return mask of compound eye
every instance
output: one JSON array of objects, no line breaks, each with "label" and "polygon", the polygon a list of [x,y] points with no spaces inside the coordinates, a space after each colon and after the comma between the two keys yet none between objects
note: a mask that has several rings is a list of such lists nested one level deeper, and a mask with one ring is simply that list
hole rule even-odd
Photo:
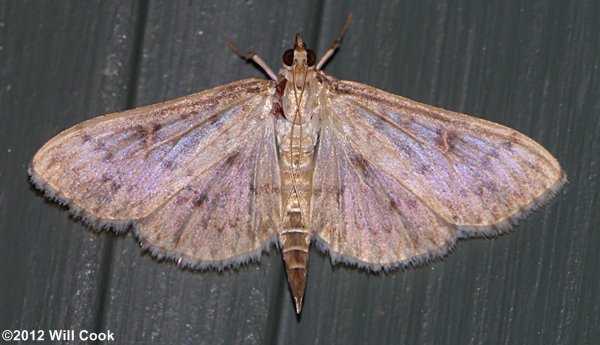
[{"label": "compound eye", "polygon": [[308,66],[313,66],[316,62],[316,56],[314,52],[314,51],[309,49],[308,51],[307,49],[307,60]]},{"label": "compound eye", "polygon": [[289,49],[285,51],[282,58],[284,64],[288,66],[292,66],[294,58],[294,51],[293,49]]}]

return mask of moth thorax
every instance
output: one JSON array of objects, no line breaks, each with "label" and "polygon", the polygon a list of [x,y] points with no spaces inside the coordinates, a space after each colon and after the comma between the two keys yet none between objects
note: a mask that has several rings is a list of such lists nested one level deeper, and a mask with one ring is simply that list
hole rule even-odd
[{"label": "moth thorax", "polygon": [[316,109],[320,108],[319,105],[320,93],[322,89],[322,85],[317,82],[314,71],[310,70],[306,73],[296,74],[290,74],[287,81],[283,95],[281,99],[284,116],[289,121],[298,125],[305,124],[311,120],[314,114]]},{"label": "moth thorax", "polygon": [[302,97],[298,103],[296,99],[294,99],[293,92],[291,96],[288,95],[283,97],[283,112],[285,117],[289,122],[293,123],[297,126],[307,124],[312,118],[312,109],[314,109],[314,104],[305,97]]},{"label": "moth thorax", "polygon": [[292,83],[290,83],[290,86],[294,87],[299,91],[307,87],[306,78],[306,67],[303,65],[299,64],[294,67],[293,72],[294,75],[292,79]]},{"label": "moth thorax", "polygon": [[[297,155],[313,152],[318,138],[319,125],[318,118],[313,118],[305,124],[299,125],[292,125],[292,123],[286,119],[281,118],[276,121],[277,143],[279,148],[279,152],[281,156]],[[296,157],[298,158],[302,161],[302,157]]]}]

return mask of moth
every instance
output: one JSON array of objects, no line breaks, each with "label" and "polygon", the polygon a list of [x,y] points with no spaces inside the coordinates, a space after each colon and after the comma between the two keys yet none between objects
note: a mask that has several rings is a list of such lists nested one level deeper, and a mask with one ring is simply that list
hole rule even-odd
[{"label": "moth", "polygon": [[28,171],[34,185],[93,226],[123,231],[131,226],[139,242],[156,257],[172,259],[184,267],[220,269],[257,259],[274,244],[281,250],[297,314],[301,313],[311,242],[330,256],[333,264],[341,262],[376,271],[417,264],[446,254],[460,237],[496,235],[505,231],[524,215],[550,200],[567,180],[557,160],[533,139],[505,126],[409,100],[357,82],[338,80],[321,69],[338,47],[350,22],[350,16],[334,43],[319,61],[298,33],[293,48],[284,52],[282,68],[275,74],[257,54],[242,52],[227,40],[227,44],[243,58],[256,62],[269,76],[271,80],[251,79],[240,80],[178,99],[94,118],[69,128],[47,142],[33,158]]}]

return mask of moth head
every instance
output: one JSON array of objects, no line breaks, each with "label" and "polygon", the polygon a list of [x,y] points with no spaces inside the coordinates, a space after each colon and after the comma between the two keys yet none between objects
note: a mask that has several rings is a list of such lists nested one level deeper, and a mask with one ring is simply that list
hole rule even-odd
[{"label": "moth head", "polygon": [[310,67],[315,65],[316,59],[315,53],[311,50],[306,48],[306,45],[303,39],[299,33],[297,33],[293,49],[289,49],[285,51],[282,58],[285,65],[290,67],[296,64],[306,65]]}]

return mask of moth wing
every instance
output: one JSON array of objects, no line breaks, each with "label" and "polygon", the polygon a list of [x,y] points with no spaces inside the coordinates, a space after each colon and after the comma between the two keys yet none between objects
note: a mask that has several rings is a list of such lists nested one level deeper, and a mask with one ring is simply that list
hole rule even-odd
[{"label": "moth wing", "polygon": [[458,237],[472,235],[491,235],[505,230],[524,214],[545,202],[559,190],[566,178],[555,158],[533,140],[509,128],[484,120],[422,104],[356,82],[338,81],[323,99],[322,126],[313,181],[313,200],[311,208],[312,232],[322,240],[335,261],[345,260],[376,269],[416,262],[446,253]]},{"label": "moth wing", "polygon": [[252,254],[259,254],[261,247],[273,240],[280,215],[279,171],[271,110],[271,81],[249,79],[238,81],[175,100],[99,117],[79,124],[59,134],[43,146],[33,158],[29,171],[34,184],[94,225],[120,227],[132,223],[140,240],[156,254],[178,258],[190,265],[222,265],[240,261]]},{"label": "moth wing", "polygon": [[146,243],[154,253],[179,259],[181,264],[199,267],[209,266],[222,267],[258,258],[262,249],[266,249],[275,242],[281,213],[280,178],[275,139],[273,121],[265,121],[262,128],[248,128],[247,130],[256,132],[238,151],[222,160],[196,177],[153,212],[138,221],[136,231],[142,243]]}]

